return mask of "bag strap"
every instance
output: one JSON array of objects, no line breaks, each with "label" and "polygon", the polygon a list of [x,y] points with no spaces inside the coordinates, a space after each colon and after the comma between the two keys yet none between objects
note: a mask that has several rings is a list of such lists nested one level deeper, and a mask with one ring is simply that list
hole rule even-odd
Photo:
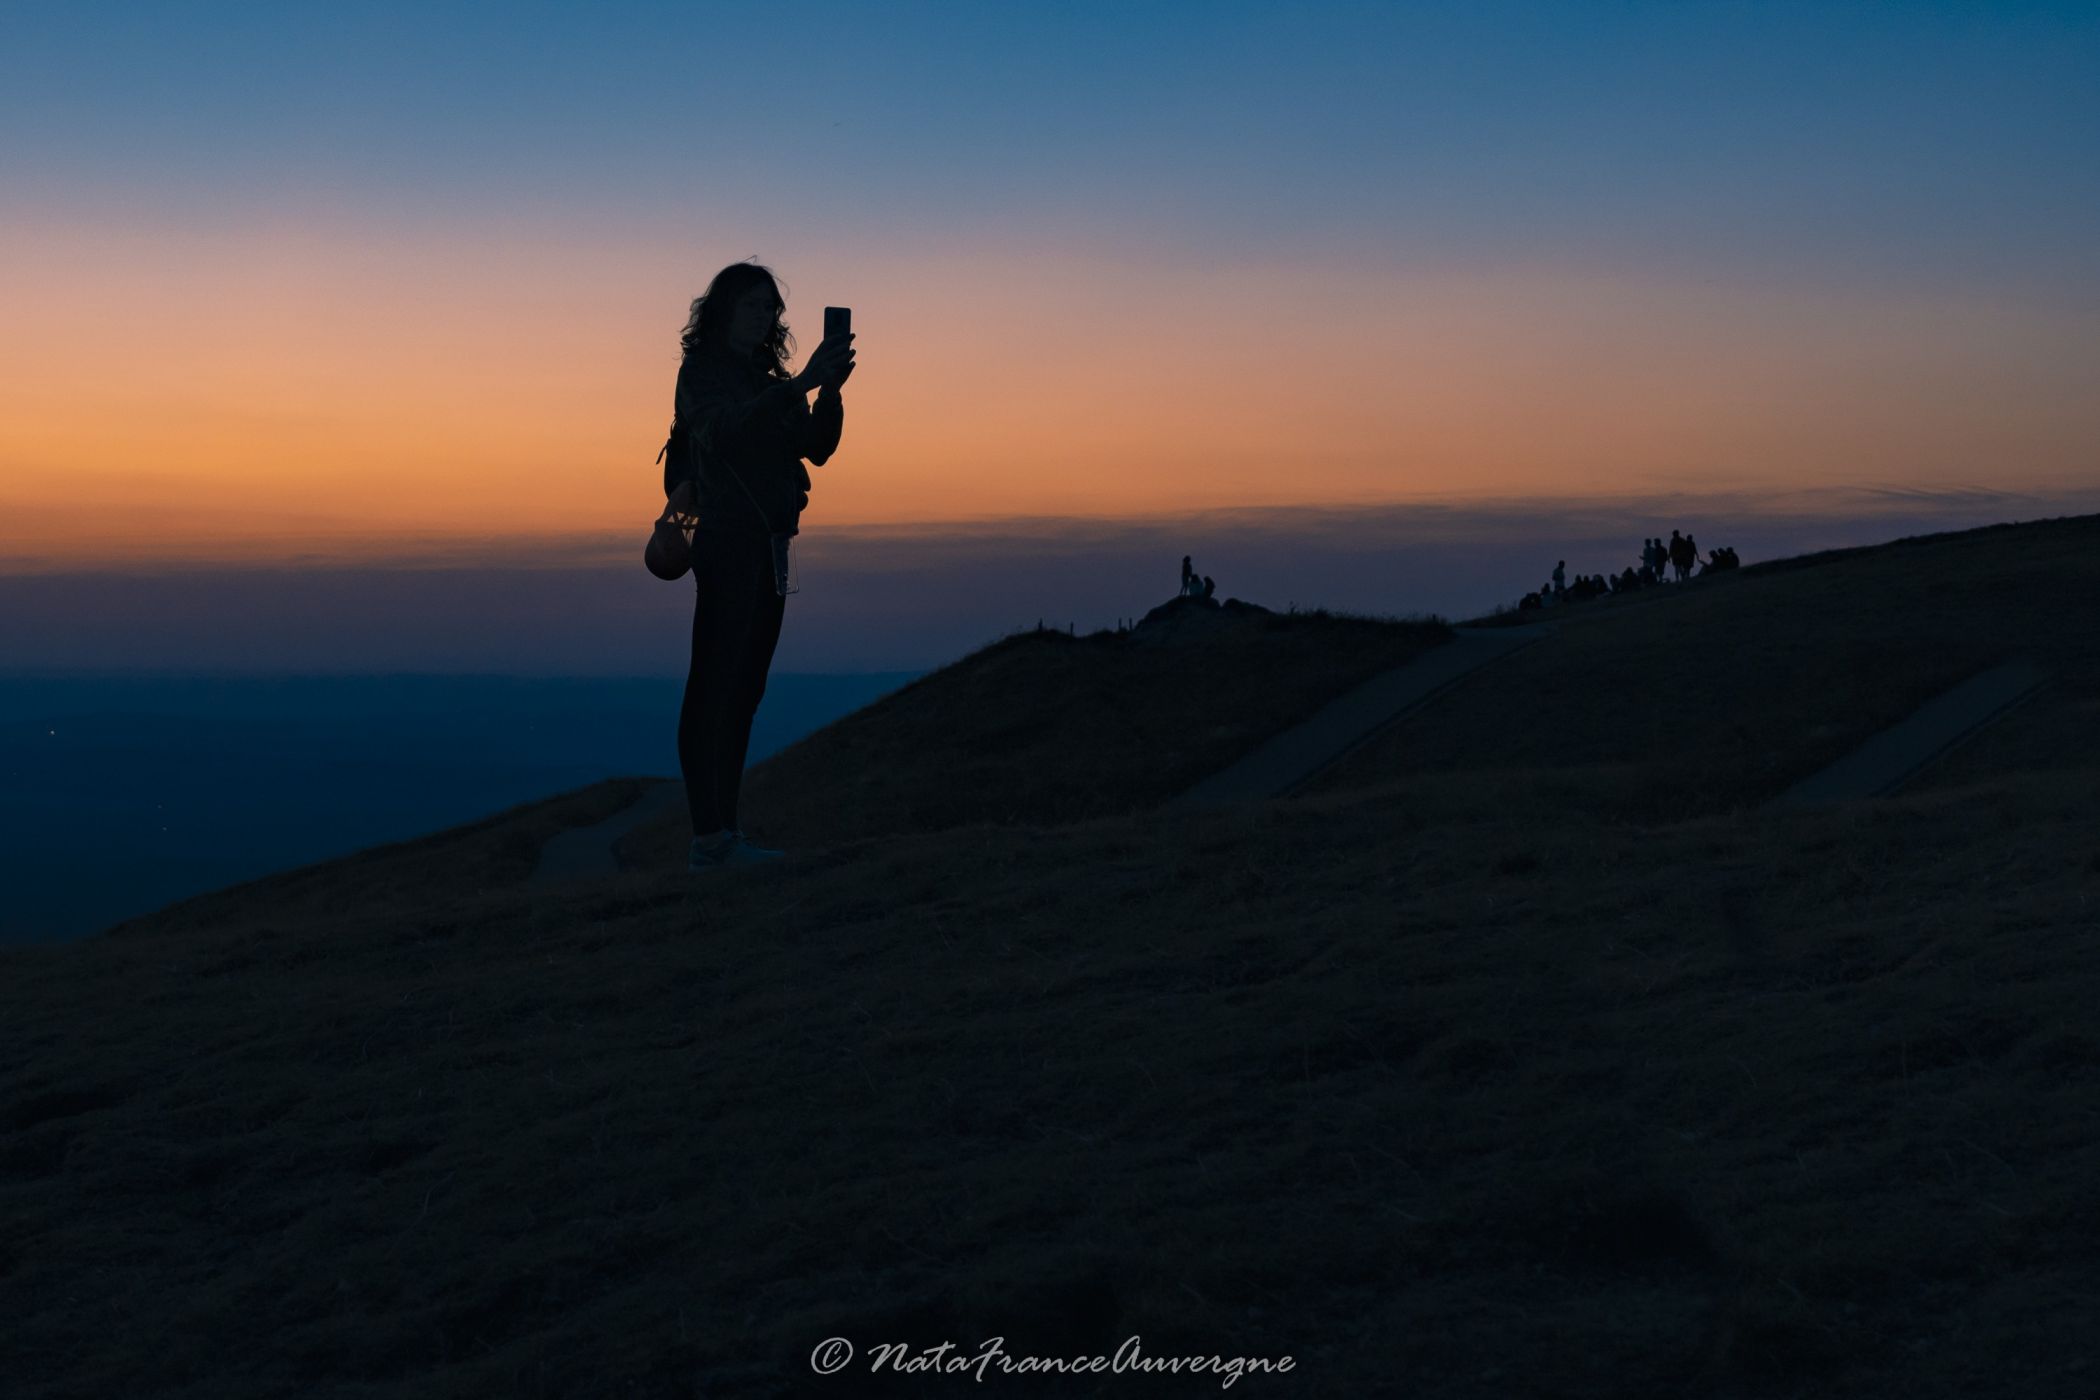
[{"label": "bag strap", "polygon": [[[773,529],[770,519],[733,466],[725,459],[720,464],[735,480],[769,531]],[[695,486],[695,494],[698,495],[698,479],[704,465],[703,454],[697,450],[697,443],[693,458],[692,478]],[[669,435],[656,460],[660,464],[675,440],[680,428],[675,416]]]}]

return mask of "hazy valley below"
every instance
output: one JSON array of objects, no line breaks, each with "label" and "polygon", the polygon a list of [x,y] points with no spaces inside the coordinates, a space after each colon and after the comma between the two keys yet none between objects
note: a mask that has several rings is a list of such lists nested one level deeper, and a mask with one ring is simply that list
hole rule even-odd
[{"label": "hazy valley below", "polygon": [[[411,838],[614,776],[679,776],[674,732],[684,677],[526,677],[403,675],[0,677],[0,870],[10,897],[0,912],[0,945],[77,938],[180,898],[380,843]],[[773,675],[754,723],[751,763],[909,681],[917,672]]]}]

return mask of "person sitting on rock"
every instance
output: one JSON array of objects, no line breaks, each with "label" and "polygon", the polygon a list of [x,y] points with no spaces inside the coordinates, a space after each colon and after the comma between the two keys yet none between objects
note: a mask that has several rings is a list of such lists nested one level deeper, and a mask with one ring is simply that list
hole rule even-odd
[{"label": "person sitting on rock", "polygon": [[1518,611],[1539,610],[1544,606],[1540,593],[1534,591],[1525,594],[1518,604]]},{"label": "person sitting on rock", "polygon": [[1215,582],[1210,576],[1204,575],[1201,580],[1201,587],[1198,596],[1203,599],[1211,599],[1215,591]]}]

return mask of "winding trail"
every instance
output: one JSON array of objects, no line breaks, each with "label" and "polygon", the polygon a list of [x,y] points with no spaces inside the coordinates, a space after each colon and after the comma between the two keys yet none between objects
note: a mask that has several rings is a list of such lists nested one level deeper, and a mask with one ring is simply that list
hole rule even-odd
[{"label": "winding trail", "polygon": [[[1271,738],[1234,763],[1163,804],[1161,810],[1178,811],[1219,802],[1281,796],[1303,784],[1393,722],[1481,666],[1555,630],[1549,623],[1491,628],[1455,628],[1456,638],[1337,697],[1299,724]],[[530,882],[536,885],[617,874],[613,843],[636,826],[683,806],[683,782],[668,779],[651,788],[628,807],[595,824],[559,833],[545,844]]]},{"label": "winding trail", "polygon": [[1921,705],[1903,720],[1871,737],[1853,751],[1798,782],[1770,802],[1767,809],[1794,809],[1838,801],[1856,800],[1887,795],[1963,739],[2033,691],[2047,675],[2037,664],[2023,659],[2004,663],[1975,675]]},{"label": "winding trail", "polygon": [[[1180,812],[1226,802],[1286,797],[1397,721],[1483,666],[1557,630],[1550,623],[1490,628],[1455,628],[1455,639],[1343,693],[1300,723],[1268,739],[1240,759],[1161,805],[1161,811]],[[2015,660],[1984,671],[1926,702],[1913,713],[1771,801],[1769,808],[1784,809],[1885,795],[2035,689],[2047,674],[2032,661]],[[684,806],[684,783],[672,778],[648,788],[634,803],[600,822],[559,833],[545,844],[530,882],[537,885],[616,874],[613,844],[633,828]]]},{"label": "winding trail", "polygon": [[619,872],[613,851],[614,843],[630,830],[665,813],[684,808],[684,783],[680,780],[664,780],[646,789],[635,802],[597,823],[560,832],[544,844],[529,884],[546,885],[581,878],[602,878]]},{"label": "winding trail", "polygon": [[1556,631],[1552,623],[1486,628],[1454,627],[1455,638],[1336,697],[1297,725],[1271,737],[1237,761],[1163,804],[1162,811],[1185,811],[1222,802],[1265,799],[1289,795],[1401,717],[1429,701],[1483,665]]}]

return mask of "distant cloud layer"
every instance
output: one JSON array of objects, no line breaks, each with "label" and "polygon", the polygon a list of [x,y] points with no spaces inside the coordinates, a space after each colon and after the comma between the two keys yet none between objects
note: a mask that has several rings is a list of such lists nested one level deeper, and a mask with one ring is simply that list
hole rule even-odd
[{"label": "distant cloud layer", "polygon": [[[1012,631],[1043,624],[1086,632],[1135,618],[1177,593],[1181,555],[1216,580],[1217,593],[1281,610],[1294,606],[1396,616],[1431,613],[1459,621],[1514,602],[1565,558],[1569,575],[1615,571],[1637,561],[1642,538],[1686,529],[1705,547],[1734,545],[1745,562],[1927,533],[2100,510],[2100,487],[2038,495],[1991,490],[1873,486],[1775,496],[1740,493],[1488,504],[1219,510],[1154,521],[1018,519],[935,526],[810,527],[797,543],[802,591],[790,600],[774,672],[907,670],[938,666]],[[382,566],[311,559],[246,567],[200,566],[104,573],[77,571],[0,576],[0,670],[62,670],[676,675],[687,665],[693,584],[658,582],[640,567],[640,534],[495,541],[434,541],[395,548]],[[347,555],[369,562],[373,544],[353,541]]]}]

